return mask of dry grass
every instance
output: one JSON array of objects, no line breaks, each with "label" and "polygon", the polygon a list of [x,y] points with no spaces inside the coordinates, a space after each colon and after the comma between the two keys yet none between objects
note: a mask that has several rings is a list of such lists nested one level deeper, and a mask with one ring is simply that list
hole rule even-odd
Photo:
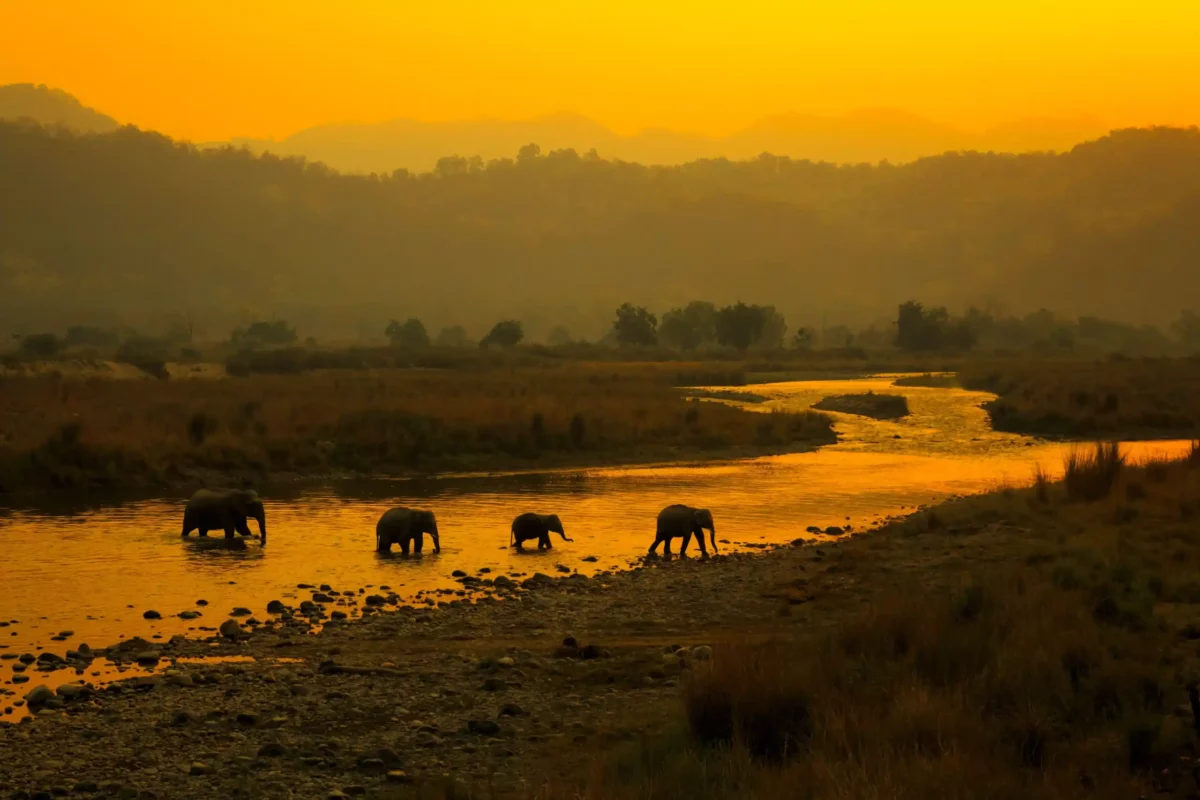
[{"label": "dry grass", "polygon": [[[884,531],[847,542],[820,581],[810,572],[804,580],[812,593],[850,592],[869,605],[822,632],[811,625],[785,630],[767,645],[739,642],[716,647],[712,663],[696,663],[687,675],[677,722],[603,762],[583,781],[546,790],[535,797],[667,800],[702,798],[1079,798],[1194,797],[1200,789],[1193,767],[1200,752],[1187,688],[1200,676],[1196,611],[1200,606],[1200,539],[1194,520],[1200,508],[1200,465],[1194,457],[1129,467],[1109,448],[1081,461],[1100,471],[1106,491],[1088,491],[1089,503],[1076,502],[1064,481],[955,502],[938,509],[940,524],[932,529],[924,512]],[[899,559],[925,558],[920,586],[889,584]],[[813,622],[838,607],[815,608]]]},{"label": "dry grass", "polygon": [[1151,438],[1193,436],[1200,428],[1200,362],[1193,358],[1180,359],[1146,359],[1097,362],[1079,361],[1013,361],[990,365],[977,364],[963,366],[960,375],[966,388],[990,391],[1000,396],[987,407],[995,429],[1050,436]]},{"label": "dry grass", "polygon": [[1096,443],[1090,452],[1077,449],[1072,450],[1065,459],[1063,484],[1068,498],[1072,500],[1092,502],[1108,497],[1113,490],[1125,466],[1125,458],[1117,441]]},{"label": "dry grass", "polygon": [[220,381],[73,381],[50,378],[6,379],[0,387],[0,481],[14,486],[116,484],[134,481],[182,481],[200,469],[232,476],[260,476],[271,471],[315,474],[342,471],[389,473],[429,469],[529,466],[557,458],[582,462],[618,458],[665,457],[688,451],[713,453],[728,448],[782,448],[834,440],[828,420],[820,415],[755,414],[719,404],[685,400],[672,385],[680,378],[703,372],[702,365],[589,365],[479,371],[400,370],[315,372],[292,376],[261,375]]}]

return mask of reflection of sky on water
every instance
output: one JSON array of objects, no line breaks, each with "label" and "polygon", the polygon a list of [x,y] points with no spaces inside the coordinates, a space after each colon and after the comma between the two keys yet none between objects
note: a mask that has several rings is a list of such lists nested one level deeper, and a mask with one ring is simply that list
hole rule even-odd
[{"label": "reflection of sky on water", "polygon": [[[894,423],[835,414],[842,443],[816,451],[747,461],[643,468],[607,468],[525,475],[455,477],[401,481],[359,481],[267,491],[269,542],[180,539],[181,499],[158,497],[119,503],[1,511],[0,620],[19,619],[19,625],[0,628],[0,647],[19,652],[66,628],[76,632],[70,643],[109,644],[121,635],[172,634],[194,624],[218,625],[236,604],[261,613],[270,599],[307,596],[296,583],[328,583],[341,590],[384,584],[408,596],[421,589],[452,586],[451,571],[552,572],[558,563],[583,572],[625,565],[651,545],[657,511],[673,502],[711,507],[720,541],[781,543],[805,535],[805,527],[852,523],[858,530],[897,512],[954,495],[1028,483],[1037,462],[1054,474],[1069,447],[992,432],[979,405],[988,395],[958,390],[890,387],[888,379],[777,384],[746,388],[771,398],[758,409],[800,409],[830,394],[870,389],[902,393],[909,397],[912,416]],[[390,505],[424,506],[437,512],[443,553],[419,558],[381,557],[373,552],[375,521]],[[518,555],[507,548],[511,518],[526,510],[560,513],[572,543],[557,542],[550,553]],[[1126,446],[1131,456],[1179,450],[1187,443],[1158,442]],[[170,617],[207,598],[206,616],[189,624]],[[141,614],[151,607],[168,619],[148,623]]]}]

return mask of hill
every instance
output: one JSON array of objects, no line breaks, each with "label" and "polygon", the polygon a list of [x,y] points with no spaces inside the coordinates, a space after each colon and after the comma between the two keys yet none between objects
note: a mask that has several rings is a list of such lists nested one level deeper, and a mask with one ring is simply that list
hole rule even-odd
[{"label": "hill", "polygon": [[31,119],[44,125],[62,125],[79,132],[93,132],[102,133],[116,130],[119,126],[116,120],[84,105],[73,96],[61,90],[33,84],[11,84],[0,86],[0,119],[14,120],[21,119]]},{"label": "hill", "polygon": [[838,163],[905,162],[954,150],[1013,152],[1066,150],[1080,142],[1102,135],[1108,130],[1096,120],[1023,120],[975,134],[897,111],[869,110],[833,117],[795,114],[768,118],[744,130],[720,138],[653,129],[624,137],[581,115],[564,113],[517,121],[481,120],[422,122],[402,119],[370,124],[328,124],[304,130],[279,141],[244,139],[233,142],[254,151],[309,158],[348,172],[389,173],[398,168],[428,172],[446,155],[479,156],[486,160],[509,156],[526,143],[535,142],[547,150],[572,148],[581,153],[595,150],[605,158],[648,164],[676,165],[704,158],[749,159],[765,153]]},{"label": "hill", "polygon": [[649,167],[563,151],[524,150],[517,159],[445,158],[432,174],[341,175],[324,166],[232,149],[202,150],[127,127],[108,134],[83,135],[0,122],[0,319],[10,330],[113,319],[141,324],[181,313],[196,319],[198,334],[221,335],[253,318],[285,317],[305,336],[379,336],[388,319],[418,316],[432,328],[459,323],[478,336],[497,319],[520,317],[533,337],[562,322],[574,335],[599,336],[622,301],[648,305],[657,313],[694,299],[774,303],[794,326],[829,321],[891,319],[898,303],[915,297],[929,304],[999,303],[1015,313],[1045,307],[1070,315],[1095,314],[1119,320],[1160,323],[1200,304],[1200,225],[1200,130],[1124,130],[1057,155],[952,153],[903,165],[842,166],[766,156],[746,161],[702,160],[675,167]]}]

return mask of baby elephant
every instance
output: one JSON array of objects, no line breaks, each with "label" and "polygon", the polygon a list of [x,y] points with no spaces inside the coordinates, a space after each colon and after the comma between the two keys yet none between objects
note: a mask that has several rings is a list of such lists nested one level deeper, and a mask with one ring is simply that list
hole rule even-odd
[{"label": "baby elephant", "polygon": [[522,543],[531,539],[538,539],[538,549],[548,549],[552,547],[548,533],[555,532],[561,535],[564,541],[573,541],[566,536],[560,518],[554,514],[545,515],[534,513],[524,513],[514,519],[511,529],[510,545],[514,545],[518,551],[523,551]]},{"label": "baby elephant", "polygon": [[710,531],[714,555],[717,551],[715,536],[715,527],[711,513],[708,509],[696,508],[679,504],[665,507],[658,516],[657,523],[656,538],[648,553],[655,556],[659,544],[665,544],[664,555],[671,556],[671,538],[682,538],[680,556],[684,554],[693,534],[697,539],[703,556],[707,556],[704,537],[704,528]]},{"label": "baby elephant", "polygon": [[430,511],[396,507],[385,512],[378,521],[376,529],[376,546],[378,552],[386,553],[391,551],[391,545],[399,543],[403,555],[408,555],[411,545],[413,552],[418,554],[422,552],[424,534],[429,534],[433,544],[435,553],[440,552],[440,539],[434,514]]},{"label": "baby elephant", "polygon": [[202,489],[195,492],[185,506],[182,530],[182,537],[186,538],[192,530],[198,530],[201,537],[206,537],[210,530],[223,530],[226,538],[233,538],[235,532],[245,536],[253,535],[247,525],[248,518],[256,519],[262,544],[266,542],[265,513],[262,501],[253,490],[216,490]]}]

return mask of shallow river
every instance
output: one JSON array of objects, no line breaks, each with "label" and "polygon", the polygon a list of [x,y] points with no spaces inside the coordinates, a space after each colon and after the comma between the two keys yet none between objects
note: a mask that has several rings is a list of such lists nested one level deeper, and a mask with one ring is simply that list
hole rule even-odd
[{"label": "shallow river", "polygon": [[[99,648],[126,636],[168,636],[202,624],[216,627],[235,606],[249,607],[262,619],[269,599],[308,598],[296,583],[330,584],[339,591],[386,584],[407,597],[423,589],[455,586],[450,572],[490,567],[495,573],[555,573],[558,565],[583,572],[625,567],[650,546],[657,511],[675,501],[712,509],[722,552],[803,537],[807,526],[847,525],[859,531],[884,518],[952,496],[1029,483],[1036,464],[1058,473],[1068,446],[1033,442],[1023,437],[992,432],[979,405],[990,395],[960,390],[890,387],[890,377],[861,380],[798,382],[744,388],[771,398],[756,409],[802,409],[830,394],[871,389],[906,394],[913,414],[895,423],[835,414],[841,443],[812,452],[740,461],[631,468],[603,468],[532,474],[365,481],[295,487],[266,491],[269,542],[180,539],[182,497],[170,496],[51,508],[0,508],[0,655],[45,647],[60,652],[84,642]],[[443,552],[408,558],[374,553],[374,521],[391,505],[426,507],[437,512]],[[527,509],[560,514],[572,543],[555,539],[552,551],[518,555],[507,546],[511,518]],[[1187,442],[1128,443],[1125,451],[1133,458],[1182,450]],[[187,623],[175,616],[208,600],[202,619]],[[10,686],[12,661],[0,661],[0,681]],[[147,609],[160,611],[162,621],[142,619]],[[66,641],[49,641],[62,630],[74,632]]]}]

